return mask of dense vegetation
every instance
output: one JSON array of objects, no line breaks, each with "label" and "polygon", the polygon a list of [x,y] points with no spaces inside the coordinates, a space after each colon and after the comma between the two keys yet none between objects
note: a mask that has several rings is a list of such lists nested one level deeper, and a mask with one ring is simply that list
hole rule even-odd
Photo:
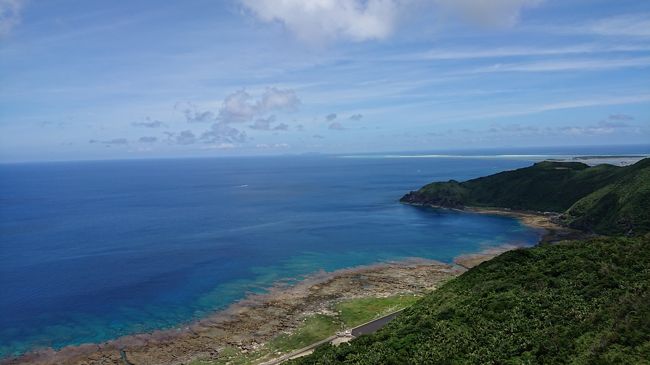
[{"label": "dense vegetation", "polygon": [[631,166],[619,167],[604,164],[592,167],[578,162],[556,162],[546,161],[537,163],[530,167],[500,173],[463,182],[451,181],[428,184],[419,190],[408,194],[402,198],[402,202],[428,204],[446,207],[461,208],[466,206],[483,207],[496,207],[523,210],[562,212],[566,213],[562,218],[566,224],[572,227],[604,234],[615,234],[636,235],[650,232],[650,163],[650,159],[644,159]]},{"label": "dense vegetation", "polygon": [[591,230],[604,234],[641,234],[650,232],[650,159],[646,159],[634,165],[624,169],[624,173],[614,182],[599,189],[579,200],[568,209],[564,218],[568,225],[585,230]]},{"label": "dense vegetation", "polygon": [[599,238],[511,251],[478,266],[446,284],[411,307],[387,326],[373,335],[360,337],[348,345],[322,347],[309,357],[295,360],[296,364],[518,364],[542,363],[549,364],[649,364],[650,352],[650,240],[646,238]]},{"label": "dense vegetation", "polygon": [[608,235],[629,235],[637,238],[602,237],[579,241],[569,241],[507,252],[466,272],[416,303],[379,332],[337,347],[323,346],[309,357],[293,360],[297,364],[559,364],[650,364],[650,232],[650,158],[628,167],[605,165],[590,167],[581,163],[541,162],[529,167],[462,182],[453,181],[433,183],[403,197],[404,202],[459,208],[467,206],[562,212],[561,219],[569,226]]}]

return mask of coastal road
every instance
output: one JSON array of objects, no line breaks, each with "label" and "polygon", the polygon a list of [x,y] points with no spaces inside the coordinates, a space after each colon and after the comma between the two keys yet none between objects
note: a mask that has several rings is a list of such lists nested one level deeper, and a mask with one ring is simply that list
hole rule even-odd
[{"label": "coastal road", "polygon": [[262,365],[278,365],[288,360],[310,355],[318,347],[324,344],[329,343],[339,344],[343,342],[346,342],[359,336],[373,333],[380,329],[392,320],[405,309],[402,309],[358,326],[353,328],[348,331],[334,335],[325,339],[293,352],[267,362],[262,363]]},{"label": "coastal road", "polygon": [[395,318],[395,317],[404,310],[401,310],[390,314],[367,323],[354,328],[351,331],[351,335],[354,337],[358,337],[362,335],[374,333]]}]

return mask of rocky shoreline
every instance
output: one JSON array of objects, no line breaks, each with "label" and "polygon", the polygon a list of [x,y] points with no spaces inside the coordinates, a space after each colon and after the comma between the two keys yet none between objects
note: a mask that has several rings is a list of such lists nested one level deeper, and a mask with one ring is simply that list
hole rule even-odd
[{"label": "rocky shoreline", "polygon": [[[339,301],[364,297],[384,297],[408,294],[424,294],[433,290],[447,280],[459,275],[468,269],[516,247],[512,245],[505,245],[477,253],[458,256],[452,265],[419,258],[340,270],[329,273],[317,273],[294,285],[276,285],[265,294],[252,295],[232,305],[226,309],[180,328],[126,336],[100,344],[90,344],[66,347],[58,351],[51,349],[38,350],[15,358],[4,359],[0,363],[4,365],[32,364],[41,365],[69,364],[74,365],[123,365],[125,359],[136,365],[157,364],[181,365],[196,360],[216,360],[224,347],[235,348],[243,352],[254,351],[279,334],[290,333],[298,327],[307,316],[320,313],[331,313],[332,307]],[[545,237],[556,230],[562,229],[550,217],[530,213],[479,209],[472,212],[486,214],[506,214],[520,219],[522,223],[532,227],[545,230]]]},{"label": "rocky shoreline", "polygon": [[588,238],[595,235],[589,233],[568,227],[561,223],[561,214],[552,212],[542,212],[518,210],[514,210],[505,208],[483,207],[446,206],[429,203],[422,199],[421,195],[416,191],[412,191],[401,198],[400,203],[409,205],[449,210],[468,213],[496,215],[502,215],[518,219],[523,224],[534,229],[540,229],[543,233],[539,243],[549,243],[572,239]]},{"label": "rocky shoreline", "polygon": [[578,230],[566,226],[561,223],[561,214],[557,213],[524,211],[496,208],[489,208],[467,207],[461,211],[480,214],[503,215],[516,218],[523,224],[532,228],[542,230],[543,234],[539,243],[551,243],[564,240],[588,238],[594,235]]},{"label": "rocky shoreline", "polygon": [[226,347],[234,347],[244,351],[253,351],[278,334],[289,333],[298,327],[305,317],[318,313],[327,313],[337,301],[365,297],[385,297],[403,294],[422,294],[433,290],[443,282],[464,272],[466,268],[423,259],[412,259],[404,261],[391,262],[336,271],[331,273],[317,273],[293,286],[278,286],[271,288],[267,294],[252,295],[222,311],[182,328],[127,336],[100,344],[69,346],[57,351],[51,349],[36,351],[16,358],[3,360],[2,364],[31,364],[46,365],[73,364],[77,365],[108,364],[122,365],[121,353],[122,349],[130,362],[137,365],[154,364],[187,364],[191,361],[217,359],[221,350]]}]

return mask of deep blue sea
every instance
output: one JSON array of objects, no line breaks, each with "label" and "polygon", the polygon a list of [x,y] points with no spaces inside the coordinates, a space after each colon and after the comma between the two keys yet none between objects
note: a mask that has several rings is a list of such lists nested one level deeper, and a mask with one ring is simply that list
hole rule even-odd
[{"label": "deep blue sea", "polygon": [[527,228],[511,218],[426,209],[398,204],[398,199],[408,191],[435,180],[462,180],[531,164],[526,158],[515,159],[465,158],[354,158],[308,156],[284,157],[5,164],[0,167],[0,357],[36,348],[104,341],[121,335],[176,326],[224,307],[251,292],[258,292],[280,279],[295,278],[320,270],[331,270],[401,258],[423,257],[450,262],[455,256],[506,243],[529,245],[536,243],[540,233]]}]

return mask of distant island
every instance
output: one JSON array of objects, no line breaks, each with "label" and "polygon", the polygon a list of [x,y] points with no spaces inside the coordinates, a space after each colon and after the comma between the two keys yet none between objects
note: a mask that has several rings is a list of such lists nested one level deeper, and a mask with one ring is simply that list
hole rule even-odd
[{"label": "distant island", "polygon": [[399,200],[405,203],[462,209],[467,207],[496,208],[551,213],[558,213],[558,221],[569,227],[601,234],[634,236],[650,232],[650,161],[649,157],[632,165],[621,167],[608,164],[603,164],[591,167],[581,162],[569,162],[543,161],[526,168],[503,172],[488,176],[461,182],[452,180],[445,182],[435,182],[407,194]]},{"label": "distant island", "polygon": [[465,181],[434,182],[401,198],[404,203],[445,208],[510,212],[522,211],[535,212],[570,227],[589,233],[588,238],[507,251],[499,256],[476,266],[427,295],[410,307],[380,331],[338,346],[323,345],[308,357],[293,360],[293,364],[499,364],[507,363],[582,364],[643,364],[650,359],[650,208],[650,159],[644,159],[630,166],[599,165],[592,167],[579,162],[543,161],[529,167]]},{"label": "distant island", "polygon": [[573,156],[569,158],[548,158],[547,161],[570,162],[582,162],[591,166],[603,164],[607,164],[619,166],[625,166],[633,164],[643,159],[649,157],[645,155],[592,155],[590,156]]}]

